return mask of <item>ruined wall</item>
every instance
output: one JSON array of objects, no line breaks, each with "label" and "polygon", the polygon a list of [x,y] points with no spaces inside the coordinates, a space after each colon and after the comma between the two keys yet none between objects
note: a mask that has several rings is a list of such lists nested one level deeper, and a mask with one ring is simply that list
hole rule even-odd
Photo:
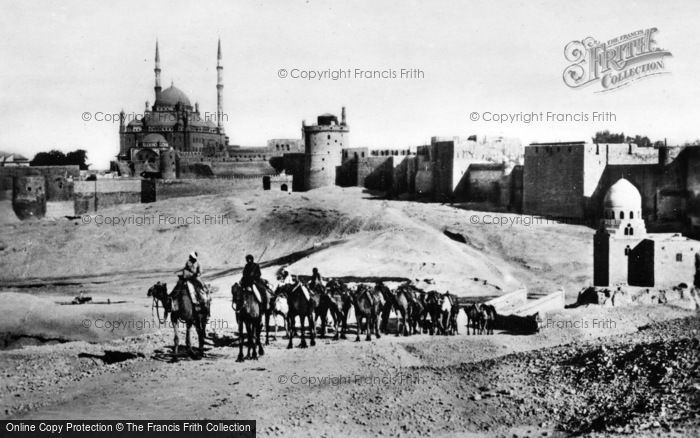
[{"label": "ruined wall", "polygon": [[27,176],[31,175],[44,176],[46,182],[45,186],[46,190],[45,193],[47,202],[66,201],[72,200],[73,194],[73,180],[78,180],[80,175],[79,165],[68,165],[66,166],[32,166],[0,167],[0,199],[11,199],[12,189],[12,180],[14,176]]},{"label": "ruined wall", "polygon": [[392,156],[371,156],[359,160],[358,165],[358,181],[359,185],[371,190],[386,191],[390,190],[393,185],[393,172],[394,168]]},{"label": "ruined wall", "polygon": [[689,286],[693,284],[695,269],[695,261],[694,257],[700,248],[700,242],[685,239],[685,238],[676,237],[667,239],[654,241],[654,265],[655,287],[672,287],[677,285],[682,282]]},{"label": "ruined wall", "polygon": [[688,196],[687,207],[688,223],[688,227],[687,231],[689,236],[700,240],[700,147],[690,147],[684,152],[686,165],[686,188]]},{"label": "ruined wall", "polygon": [[142,179],[101,179],[103,180],[85,181],[76,181],[74,184],[74,214],[79,215],[98,211],[102,209],[116,205],[128,203],[140,203],[142,198]]},{"label": "ruined wall", "polygon": [[[502,179],[504,176],[505,168],[504,164],[489,163],[485,164],[480,163],[476,163],[469,166],[466,179],[466,189],[463,193],[467,200],[477,202],[481,202],[488,201],[498,203],[501,198],[501,189]],[[504,182],[508,185],[508,180]],[[503,205],[507,206],[509,202]]]},{"label": "ruined wall", "polygon": [[304,153],[293,153],[289,154],[284,154],[283,158],[284,164],[284,170],[287,175],[291,175],[293,180],[292,185],[293,191],[301,191],[305,190],[304,185],[304,169],[306,158]]}]

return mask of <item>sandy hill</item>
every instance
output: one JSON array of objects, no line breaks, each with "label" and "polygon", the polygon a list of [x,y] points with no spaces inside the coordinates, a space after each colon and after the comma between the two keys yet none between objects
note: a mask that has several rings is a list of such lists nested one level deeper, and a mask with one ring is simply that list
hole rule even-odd
[{"label": "sandy hill", "polygon": [[[289,194],[275,191],[243,190],[231,195],[213,195],[169,199],[150,204],[124,205],[104,210],[83,220],[51,220],[6,225],[0,228],[0,282],[85,276],[142,273],[166,273],[181,268],[189,251],[198,250],[205,271],[210,273],[240,267],[247,252],[268,261],[330,242],[341,242],[291,263],[291,272],[308,274],[314,265],[325,275],[397,276],[415,279],[432,279],[436,289],[449,291],[462,295],[491,295],[514,289],[523,284],[552,290],[568,277],[577,284],[590,278],[592,229],[556,224],[511,228],[469,224],[471,212],[440,205],[372,199],[360,189],[331,187],[305,193]],[[443,235],[445,229],[463,234],[467,244],[455,241]]]}]

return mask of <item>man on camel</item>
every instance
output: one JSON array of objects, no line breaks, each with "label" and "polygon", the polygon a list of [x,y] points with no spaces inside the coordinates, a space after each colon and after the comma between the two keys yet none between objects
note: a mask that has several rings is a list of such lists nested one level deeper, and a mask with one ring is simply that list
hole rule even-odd
[{"label": "man on camel", "polygon": [[261,276],[261,271],[259,265],[254,262],[254,257],[249,254],[246,257],[246,264],[244,267],[240,284],[245,289],[251,289],[259,303],[262,303],[263,309],[267,309],[268,303],[268,298],[266,290],[266,286]]}]

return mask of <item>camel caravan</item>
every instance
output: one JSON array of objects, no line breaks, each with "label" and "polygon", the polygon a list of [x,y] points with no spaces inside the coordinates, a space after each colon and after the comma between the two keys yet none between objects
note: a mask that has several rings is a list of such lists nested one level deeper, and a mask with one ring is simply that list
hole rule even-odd
[{"label": "camel caravan", "polygon": [[[292,349],[294,336],[301,338],[298,348],[307,348],[307,330],[310,345],[314,346],[320,319],[320,337],[325,338],[329,320],[332,320],[334,340],[347,339],[349,311],[353,308],[356,322],[355,341],[359,342],[362,333],[368,342],[388,332],[390,314],[392,310],[396,316],[395,336],[408,336],[417,334],[454,335],[458,333],[457,320],[460,309],[467,315],[467,334],[493,334],[493,324],[497,315],[494,306],[472,303],[463,307],[454,294],[422,290],[409,281],[401,284],[393,290],[381,281],[357,284],[352,287],[338,279],[324,280],[315,267],[308,282],[300,276],[291,276],[284,267],[278,271],[276,284],[272,284],[261,276],[259,265],[248,255],[241,280],[231,286],[232,305],[238,324],[239,362],[248,359],[256,360],[265,353],[260,339],[265,328],[265,346],[270,343],[270,317],[274,319],[274,337],[277,338],[277,317],[282,316],[288,340],[287,349]],[[200,281],[201,270],[197,261],[197,252],[192,252],[184,269],[178,271],[178,282],[170,294],[167,290],[167,285],[159,282],[148,289],[147,295],[153,299],[153,307],[162,324],[169,316],[174,329],[174,352],[177,357],[179,345],[178,322],[186,324],[186,347],[191,352],[189,334],[192,326],[196,328],[199,344],[199,354],[203,355],[205,330],[210,314],[210,286]],[[297,318],[300,324],[298,331],[296,326]],[[244,344],[247,350],[243,355]]]}]

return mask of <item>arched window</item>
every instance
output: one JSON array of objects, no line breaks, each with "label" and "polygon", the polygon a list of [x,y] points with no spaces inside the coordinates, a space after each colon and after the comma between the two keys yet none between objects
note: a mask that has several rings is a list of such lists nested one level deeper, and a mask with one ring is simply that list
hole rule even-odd
[{"label": "arched window", "polygon": [[620,218],[621,220],[624,219],[624,212],[622,211],[620,211]]},{"label": "arched window", "polygon": [[628,256],[631,250],[629,246],[630,245],[627,245],[624,251],[625,256]]}]

